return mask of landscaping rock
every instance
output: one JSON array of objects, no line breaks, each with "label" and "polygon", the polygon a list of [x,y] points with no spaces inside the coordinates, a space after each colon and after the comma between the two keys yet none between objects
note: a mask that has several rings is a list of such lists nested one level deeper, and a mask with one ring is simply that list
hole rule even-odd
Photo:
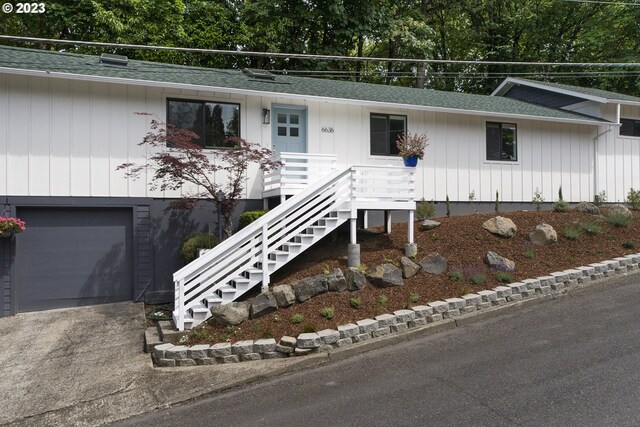
[{"label": "landscaping rock", "polygon": [[346,270],[345,278],[347,285],[348,290],[352,291],[356,291],[362,289],[365,285],[367,283],[366,278],[364,272],[359,269],[355,267],[351,267]]},{"label": "landscaping rock", "polygon": [[630,210],[625,206],[620,204],[616,204],[608,208],[607,215],[621,215],[630,218],[632,217],[632,214]]},{"label": "landscaping rock", "polygon": [[420,270],[420,266],[407,257],[402,257],[400,260],[403,278],[407,279],[412,277],[416,275]]},{"label": "landscaping rock", "polygon": [[254,319],[261,317],[272,312],[277,311],[278,305],[275,298],[271,292],[266,292],[259,295],[254,298],[251,304],[251,318]]},{"label": "landscaping rock", "polygon": [[262,339],[254,341],[254,353],[265,353],[274,352],[277,344],[275,339],[270,338],[268,339]]},{"label": "landscaping rock", "polygon": [[336,343],[340,338],[340,333],[336,330],[330,329],[327,329],[320,331],[317,333],[320,338],[320,340],[323,344],[328,345]]},{"label": "landscaping rock", "polygon": [[231,347],[231,343],[219,343],[212,345],[208,352],[208,356],[214,358],[218,357],[222,358],[223,357],[232,355]]},{"label": "landscaping rock", "polygon": [[500,216],[496,216],[496,217],[489,219],[482,224],[483,228],[487,230],[493,234],[499,235],[503,237],[511,237],[517,232],[517,228],[515,224],[511,219]]},{"label": "landscaping rock", "polygon": [[213,306],[210,310],[211,314],[210,322],[215,325],[223,327],[230,326],[236,326],[249,319],[250,307],[250,302],[232,302],[227,304]]},{"label": "landscaping rock", "polygon": [[297,341],[297,346],[296,350],[299,349],[312,349],[318,347],[320,344],[320,338],[318,334],[314,333],[303,333],[298,336]]},{"label": "landscaping rock", "polygon": [[354,337],[355,336],[360,333],[359,332],[359,326],[354,324],[349,324],[343,325],[339,325],[337,328],[340,334],[341,339]]},{"label": "landscaping rock", "polygon": [[595,215],[599,215],[600,214],[600,210],[595,204],[588,202],[584,201],[577,204],[574,209],[580,212],[587,213]]},{"label": "landscaping rock", "polygon": [[340,292],[347,291],[348,287],[346,279],[343,273],[340,268],[334,268],[330,275],[326,277],[328,289],[330,291],[336,292]]},{"label": "landscaping rock", "polygon": [[420,232],[421,231],[427,231],[435,228],[441,225],[441,223],[439,222],[428,219],[425,219],[419,227]]},{"label": "landscaping rock", "polygon": [[279,345],[286,347],[295,348],[297,341],[295,337],[288,336],[284,336],[279,340]]},{"label": "landscaping rock", "polygon": [[529,232],[529,237],[531,241],[534,245],[539,245],[543,246],[549,244],[558,242],[557,233],[551,225],[543,223],[536,226],[533,231]]},{"label": "landscaping rock", "polygon": [[437,252],[432,252],[423,258],[419,263],[423,270],[431,274],[438,275],[446,271],[447,267],[447,260],[443,257]]},{"label": "landscaping rock", "polygon": [[401,270],[393,264],[385,263],[367,271],[366,276],[369,282],[378,287],[388,287],[401,286],[404,284]]},{"label": "landscaping rock", "polygon": [[328,291],[328,285],[325,276],[321,275],[318,275],[313,277],[303,279],[299,281],[292,286],[296,297],[299,302],[303,302],[319,294],[324,293]]},{"label": "landscaping rock", "polygon": [[280,285],[272,288],[272,293],[276,301],[279,308],[287,307],[291,305],[295,302],[295,295],[291,286],[289,285]]},{"label": "landscaping rock", "polygon": [[484,259],[487,264],[492,268],[498,271],[502,271],[513,272],[515,269],[515,262],[503,257],[492,251],[488,251],[485,255]]}]

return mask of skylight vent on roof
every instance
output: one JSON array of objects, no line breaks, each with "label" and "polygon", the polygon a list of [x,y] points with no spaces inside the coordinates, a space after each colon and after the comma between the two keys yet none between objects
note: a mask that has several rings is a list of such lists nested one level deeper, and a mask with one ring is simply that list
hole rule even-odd
[{"label": "skylight vent on roof", "polygon": [[113,65],[123,66],[127,66],[128,62],[128,57],[123,55],[117,55],[113,54],[103,53],[100,57],[100,62],[104,64]]},{"label": "skylight vent on roof", "polygon": [[275,75],[265,70],[248,68],[246,68],[242,70],[244,74],[245,74],[250,77],[261,80],[267,80],[274,81],[275,79]]}]

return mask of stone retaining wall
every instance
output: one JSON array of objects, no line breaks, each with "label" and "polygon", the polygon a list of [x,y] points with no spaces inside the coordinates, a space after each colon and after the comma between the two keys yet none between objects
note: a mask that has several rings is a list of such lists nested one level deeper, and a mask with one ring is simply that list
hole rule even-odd
[{"label": "stone retaining wall", "polygon": [[274,339],[249,340],[232,343],[220,343],[212,345],[196,345],[189,347],[180,345],[164,344],[156,345],[152,351],[152,358],[158,367],[208,365],[300,356],[313,353],[322,352],[387,335],[402,333],[410,329],[419,328],[433,323],[497,306],[515,303],[520,300],[550,294],[563,292],[567,288],[587,282],[625,273],[639,268],[640,260],[640,253],[567,270],[494,288],[456,298],[451,298],[387,314],[378,315],[373,319],[363,319],[353,324],[339,325],[336,330],[328,329],[313,333],[304,333],[296,337],[282,337],[278,342]]}]

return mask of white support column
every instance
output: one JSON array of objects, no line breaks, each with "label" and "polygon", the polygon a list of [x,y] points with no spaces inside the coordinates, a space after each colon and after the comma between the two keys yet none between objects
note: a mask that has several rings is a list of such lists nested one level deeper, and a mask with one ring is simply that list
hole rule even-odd
[{"label": "white support column", "polygon": [[355,218],[351,218],[350,221],[350,244],[356,244],[357,242],[357,234],[356,236],[357,230],[357,219]]},{"label": "white support column", "polygon": [[263,209],[266,210],[268,209],[269,201],[268,203],[268,198],[263,198]]},{"label": "white support column", "polygon": [[261,246],[262,254],[262,291],[263,293],[268,291],[269,284],[269,280],[268,261],[269,263],[268,254],[268,228],[266,222],[262,227],[262,242]]},{"label": "white support column", "polygon": [[385,211],[385,226],[386,232],[387,234],[391,234],[391,223],[392,225],[391,211]]},{"label": "white support column", "polygon": [[184,329],[185,312],[184,303],[184,281],[180,281],[176,282],[177,289],[176,293],[174,313],[176,313],[177,313],[177,318],[174,314],[174,322],[178,331],[183,331]]},{"label": "white support column", "polygon": [[408,211],[408,243],[410,244],[414,243],[414,212],[415,211],[412,210]]},{"label": "white support column", "polygon": [[368,229],[368,210],[365,210],[364,213],[363,227],[364,229]]}]

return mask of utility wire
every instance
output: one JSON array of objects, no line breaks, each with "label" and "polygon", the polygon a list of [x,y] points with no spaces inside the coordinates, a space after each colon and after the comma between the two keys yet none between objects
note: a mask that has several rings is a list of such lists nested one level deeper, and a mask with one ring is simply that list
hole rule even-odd
[{"label": "utility wire", "polygon": [[214,54],[253,57],[263,57],[293,59],[312,59],[334,61],[390,62],[408,63],[443,64],[500,65],[552,66],[575,67],[603,67],[607,68],[626,67],[640,67],[640,63],[589,63],[506,61],[445,60],[413,58],[354,57],[350,56],[285,53],[223,50],[215,49],[191,48],[164,46],[153,46],[130,44],[123,44],[66,40],[0,35],[0,40],[6,40],[37,43],[64,44],[69,45],[102,47],[120,49],[133,49],[163,51],[171,51]]},{"label": "utility wire", "polygon": [[609,5],[630,6],[640,6],[640,3],[636,2],[619,2],[609,1],[589,0],[557,0],[559,1],[572,2],[576,3],[599,4]]}]

